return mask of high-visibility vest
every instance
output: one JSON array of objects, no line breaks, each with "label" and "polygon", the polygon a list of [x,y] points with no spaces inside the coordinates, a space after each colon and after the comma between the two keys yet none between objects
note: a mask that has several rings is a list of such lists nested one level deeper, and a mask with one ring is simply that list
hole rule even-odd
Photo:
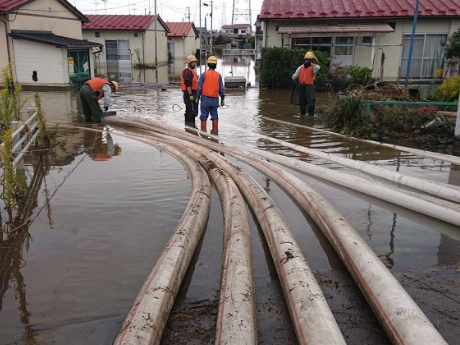
[{"label": "high-visibility vest", "polygon": [[97,97],[98,100],[104,97],[104,92],[103,94],[102,88],[104,85],[108,85],[110,84],[108,80],[101,78],[95,78],[91,79],[84,83],[87,84],[91,88],[93,92],[99,91],[100,92],[98,96]]},{"label": "high-visibility vest", "polygon": [[220,83],[220,75],[217,71],[210,69],[204,73],[204,81],[202,87],[202,94],[203,96],[212,97],[218,97],[219,93]]},{"label": "high-visibility vest", "polygon": [[187,87],[186,87],[183,75],[185,71],[185,70],[189,70],[192,74],[193,78],[192,79],[192,83],[191,87],[192,91],[196,91],[198,88],[198,79],[196,74],[195,71],[187,66],[187,67],[184,68],[181,73],[181,87],[183,92],[186,91]]},{"label": "high-visibility vest", "polygon": [[306,68],[303,65],[300,69],[299,75],[299,79],[298,83],[301,85],[313,85],[314,83],[313,64]]}]

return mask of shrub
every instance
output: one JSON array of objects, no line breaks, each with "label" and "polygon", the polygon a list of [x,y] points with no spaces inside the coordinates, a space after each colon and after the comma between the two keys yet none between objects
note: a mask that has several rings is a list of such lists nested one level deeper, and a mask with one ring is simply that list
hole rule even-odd
[{"label": "shrub", "polygon": [[459,97],[460,83],[460,76],[445,79],[439,87],[438,87],[430,98],[436,101],[443,102],[454,102],[458,101]]},{"label": "shrub", "polygon": [[[261,87],[278,88],[289,88],[292,82],[292,76],[298,67],[303,63],[303,59],[307,50],[293,49],[274,47],[262,48],[262,59],[259,68],[259,73],[260,79],[259,83]],[[314,53],[317,58],[321,68],[316,77],[319,80],[329,72],[328,63],[328,55],[319,51],[314,51]]]},{"label": "shrub", "polygon": [[361,85],[365,85],[367,82],[372,76],[372,69],[366,67],[362,67],[357,65],[351,65],[347,70],[347,72],[349,76],[349,81],[352,83]]}]

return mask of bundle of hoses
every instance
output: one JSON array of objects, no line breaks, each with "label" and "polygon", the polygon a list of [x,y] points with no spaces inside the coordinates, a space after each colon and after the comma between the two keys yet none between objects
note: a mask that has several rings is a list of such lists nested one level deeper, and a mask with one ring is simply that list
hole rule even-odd
[{"label": "bundle of hoses", "polygon": [[[252,155],[242,153],[233,149],[201,139],[154,121],[143,118],[121,117],[109,122],[138,127],[185,139],[181,144],[193,151],[199,151],[191,142],[196,142],[200,145],[232,155],[259,169],[289,192],[316,222],[329,240],[349,270],[382,324],[392,342],[396,344],[447,344],[442,337],[414,302],[373,252],[350,225],[320,196],[301,181],[290,174]],[[343,338],[334,332],[336,326],[335,322],[326,322],[328,313],[313,318],[309,314],[304,321],[298,312],[309,308],[304,304],[306,298],[298,300],[290,294],[301,285],[306,286],[305,281],[294,289],[290,291],[285,289],[290,283],[286,283],[287,276],[283,276],[281,268],[277,268],[296,331],[299,343],[304,344],[338,344],[343,343]],[[276,262],[277,246],[276,241],[270,240],[269,230],[264,230],[273,256]],[[324,343],[314,335],[321,330],[325,330],[333,340]],[[309,328],[315,318],[322,318],[326,327]],[[242,331],[232,328],[233,323],[229,321],[230,326],[225,329],[221,327],[222,331],[228,330],[231,334]],[[245,341],[231,343],[252,343],[253,335],[251,331]],[[225,341],[229,334],[218,337],[222,344],[229,343]],[[120,335],[130,326],[126,320]],[[130,327],[131,331],[142,328],[140,324]],[[286,265],[293,260],[281,259]],[[203,156],[208,156],[212,153],[207,153]],[[119,344],[130,342],[115,342]],[[143,342],[133,342],[139,345]],[[301,325],[305,321],[305,328]],[[244,196],[249,200],[249,195]],[[153,344],[158,342],[147,342]]]}]

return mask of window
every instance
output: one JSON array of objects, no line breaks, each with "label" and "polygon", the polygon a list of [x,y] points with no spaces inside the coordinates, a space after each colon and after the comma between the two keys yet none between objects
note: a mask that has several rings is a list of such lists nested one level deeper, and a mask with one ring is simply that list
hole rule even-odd
[{"label": "window", "polygon": [[353,37],[336,37],[335,55],[352,55],[353,51]]},{"label": "window", "polygon": [[371,44],[372,42],[372,37],[370,36],[366,36],[362,37],[362,43],[365,44]]},{"label": "window", "polygon": [[95,37],[100,37],[100,32],[95,32]]},{"label": "window", "polygon": [[[417,34],[414,38],[412,53],[412,58],[409,76],[413,78],[427,78],[429,79],[434,78],[434,71],[439,68],[443,68],[444,58],[444,50],[441,44],[447,41],[447,34]],[[402,56],[401,63],[401,73],[400,77],[405,77],[406,75],[411,39],[411,34],[404,35]]]},{"label": "window", "polygon": [[138,32],[134,32],[134,37],[138,37]]},{"label": "window", "polygon": [[241,34],[247,33],[246,32],[246,30],[241,30]]}]

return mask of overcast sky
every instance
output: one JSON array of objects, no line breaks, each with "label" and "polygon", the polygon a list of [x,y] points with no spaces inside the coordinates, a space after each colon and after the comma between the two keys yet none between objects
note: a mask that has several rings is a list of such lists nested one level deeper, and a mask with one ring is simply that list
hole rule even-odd
[{"label": "overcast sky", "polygon": [[[206,18],[206,25],[209,29],[211,25],[210,21],[211,1],[203,0],[156,0],[157,11],[164,21],[177,22],[188,21],[188,12],[190,12],[190,21],[194,22],[197,27],[199,27],[199,5],[201,1],[201,26],[205,27],[205,16]],[[154,14],[155,0],[68,0],[84,14],[135,14],[139,15],[144,14]],[[232,24],[232,15],[233,1],[217,0],[213,0],[213,30],[219,29],[224,24]],[[249,23],[249,19],[247,15],[249,12],[249,0],[235,0],[235,14],[241,14],[238,18],[234,20],[234,24],[241,23]],[[252,23],[253,25],[260,11],[263,0],[251,0],[251,11]],[[206,3],[209,6],[202,5]]]}]

